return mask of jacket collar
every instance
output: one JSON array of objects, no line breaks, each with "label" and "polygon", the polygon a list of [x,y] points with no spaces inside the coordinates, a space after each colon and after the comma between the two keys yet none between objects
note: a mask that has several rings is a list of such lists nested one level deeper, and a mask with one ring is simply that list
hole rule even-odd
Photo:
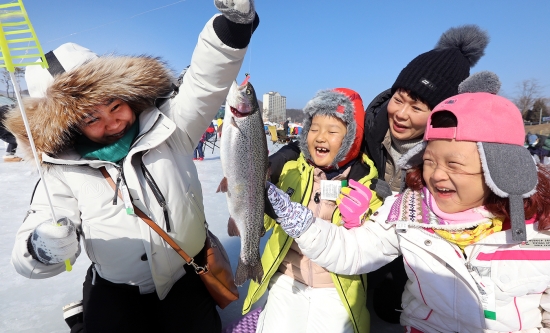
[{"label": "jacket collar", "polygon": [[[131,157],[138,152],[152,149],[168,139],[176,129],[175,123],[156,108],[152,108],[139,114],[139,122],[140,126],[139,133],[129,152],[127,157]],[[88,160],[84,159],[72,148],[64,151],[56,157],[52,157],[44,153],[42,155],[42,162],[50,164],[73,165],[87,165],[98,168],[107,164],[117,165],[114,163],[97,160]]]}]

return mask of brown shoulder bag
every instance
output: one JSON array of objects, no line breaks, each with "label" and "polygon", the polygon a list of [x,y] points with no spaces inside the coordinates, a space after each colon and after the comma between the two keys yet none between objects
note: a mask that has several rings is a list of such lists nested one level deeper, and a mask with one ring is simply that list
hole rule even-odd
[{"label": "brown shoulder bag", "polygon": [[[223,309],[232,302],[239,298],[239,293],[235,283],[229,259],[227,254],[223,246],[217,237],[209,231],[207,225],[205,224],[207,232],[204,251],[206,257],[204,266],[201,266],[195,262],[194,258],[189,257],[173,239],[143,212],[133,204],[134,212],[157,233],[184,259],[187,264],[192,266],[200,277],[210,294],[219,307]],[[112,188],[116,191],[116,185],[105,168],[101,166],[100,170]],[[122,194],[119,189],[118,196],[122,199]]]}]

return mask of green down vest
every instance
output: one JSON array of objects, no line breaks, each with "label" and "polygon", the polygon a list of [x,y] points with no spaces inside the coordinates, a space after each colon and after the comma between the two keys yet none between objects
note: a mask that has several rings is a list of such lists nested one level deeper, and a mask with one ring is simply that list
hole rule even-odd
[{"label": "green down vest", "polygon": [[[288,251],[293,241],[274,220],[264,215],[265,230],[274,229],[265,247],[261,260],[264,271],[264,275],[260,284],[253,281],[250,282],[248,293],[243,305],[243,314],[249,312],[253,304],[260,299],[267,289],[270,280],[277,271]],[[370,333],[370,315],[366,307],[366,295],[367,285],[366,274],[358,275],[345,275],[330,273],[334,284],[349,315],[353,325],[355,333]],[[284,166],[277,186],[285,192],[291,187],[294,191],[291,196],[292,201],[307,205],[311,197],[314,167],[307,163],[304,157],[302,153],[297,161],[288,161]],[[356,180],[368,186],[372,179],[378,178],[378,173],[373,163],[367,156],[363,154],[363,163],[370,167],[368,173]],[[373,195],[370,203],[371,213],[379,208],[383,203],[377,195]],[[341,215],[337,207],[332,216],[332,223],[337,224],[341,221]]]}]

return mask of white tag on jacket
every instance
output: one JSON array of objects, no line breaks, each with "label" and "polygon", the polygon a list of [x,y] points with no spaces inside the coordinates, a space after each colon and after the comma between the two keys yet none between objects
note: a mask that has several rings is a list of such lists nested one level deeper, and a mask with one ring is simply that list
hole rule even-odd
[{"label": "white tag on jacket", "polygon": [[550,248],[550,239],[533,239],[529,240],[523,244],[520,244],[520,247],[523,248]]},{"label": "white tag on jacket", "polygon": [[405,221],[397,221],[396,223],[395,221],[395,226],[397,234],[398,233],[406,233],[407,231],[409,222]]},{"label": "white tag on jacket", "polygon": [[496,302],[495,298],[494,283],[491,279],[490,274],[490,269],[482,275],[478,274],[478,270],[474,267],[474,269],[469,271],[470,273],[476,283],[480,294],[480,298],[484,312],[485,318],[491,320],[496,320]]},{"label": "white tag on jacket", "polygon": [[338,180],[334,181],[330,180],[321,180],[321,193],[320,198],[323,200],[328,200],[335,201],[337,200],[340,193],[340,191],[342,187],[342,181]]}]

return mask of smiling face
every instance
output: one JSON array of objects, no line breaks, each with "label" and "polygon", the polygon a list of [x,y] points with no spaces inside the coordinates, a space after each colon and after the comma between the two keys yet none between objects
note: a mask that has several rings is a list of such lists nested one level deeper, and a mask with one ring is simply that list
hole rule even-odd
[{"label": "smiling face", "polygon": [[476,143],[472,142],[449,140],[433,140],[428,143],[426,150],[423,156],[423,178],[430,192],[433,196],[439,208],[446,213],[455,213],[482,206],[485,200],[491,192],[485,183],[483,176],[480,158]]},{"label": "smiling face", "polygon": [[330,166],[333,162],[342,144],[344,138],[347,132],[346,124],[341,120],[337,118],[324,115],[317,115],[312,118],[311,126],[307,135],[307,143],[309,153],[315,165],[322,167]]},{"label": "smiling face", "polygon": [[110,100],[105,104],[96,106],[89,116],[84,121],[84,125],[79,128],[87,138],[94,142],[107,145],[115,142],[122,138],[130,128],[137,118],[135,114],[127,103],[121,100],[116,99],[114,100]]},{"label": "smiling face", "polygon": [[391,98],[387,107],[389,124],[391,133],[394,137],[400,140],[408,140],[417,138],[423,135],[425,131],[428,118],[431,111],[429,107],[424,103],[418,100],[413,99],[407,92],[401,89],[398,89]]}]

